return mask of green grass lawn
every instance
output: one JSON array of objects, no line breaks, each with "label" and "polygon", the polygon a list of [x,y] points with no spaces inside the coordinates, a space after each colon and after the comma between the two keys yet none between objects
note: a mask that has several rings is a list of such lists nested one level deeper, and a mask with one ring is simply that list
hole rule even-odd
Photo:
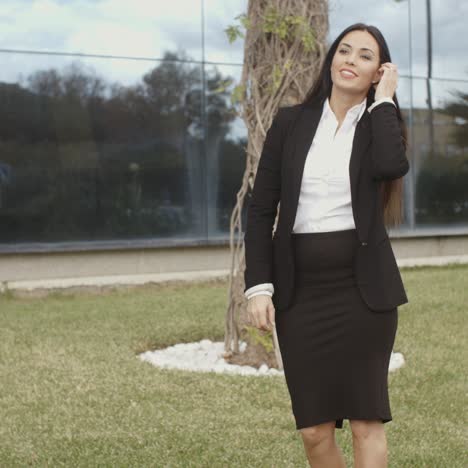
[{"label": "green grass lawn", "polygon": [[[284,377],[250,377],[158,369],[136,357],[138,352],[201,339],[223,340],[226,299],[226,282],[188,285],[154,286],[109,291],[104,294],[52,294],[41,298],[0,296],[0,467],[34,466],[123,467],[307,467],[299,432],[295,428]],[[454,468],[467,466],[467,382],[466,378],[467,344],[468,266],[401,269],[410,303],[400,307],[398,329],[394,351],[403,353],[407,365],[388,375],[393,420],[385,425],[389,447],[389,467]],[[348,467],[352,467],[352,441],[349,423],[346,419],[343,429],[336,431],[338,442],[343,449]]]}]

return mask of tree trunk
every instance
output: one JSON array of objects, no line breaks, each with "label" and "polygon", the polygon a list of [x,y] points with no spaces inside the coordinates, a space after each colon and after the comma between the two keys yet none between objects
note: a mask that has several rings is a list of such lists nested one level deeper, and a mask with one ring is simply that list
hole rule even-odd
[{"label": "tree trunk", "polygon": [[[237,194],[237,202],[231,215],[230,234],[231,264],[229,277],[228,300],[225,329],[225,359],[232,363],[250,365],[258,368],[262,363],[282,369],[281,356],[278,347],[276,332],[263,332],[246,324],[246,307],[244,275],[245,263],[242,222],[241,215],[246,194],[252,190],[254,180],[266,133],[279,107],[296,104],[302,101],[314,82],[327,49],[328,17],[328,0],[249,0],[247,14],[240,17],[246,32],[244,40],[244,61],[241,79],[233,94],[240,104],[240,112],[248,131],[248,141],[246,155],[246,166],[241,187]],[[242,34],[234,26],[227,31],[233,40]],[[246,351],[239,353],[239,339],[247,343]],[[272,228],[276,229],[277,217]]]}]

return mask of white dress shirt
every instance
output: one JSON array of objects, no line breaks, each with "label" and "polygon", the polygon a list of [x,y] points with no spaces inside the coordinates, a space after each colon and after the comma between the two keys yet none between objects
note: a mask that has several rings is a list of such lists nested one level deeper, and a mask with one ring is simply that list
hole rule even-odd
[{"label": "white dress shirt", "polygon": [[[321,117],[306,159],[301,184],[299,200],[293,229],[293,233],[320,232],[354,229],[355,225],[352,211],[349,172],[349,165],[353,140],[357,123],[365,111],[366,99],[349,109],[339,129],[337,131],[338,121],[330,106],[328,97],[324,103]],[[249,299],[257,295],[264,294],[272,296],[274,292],[273,283],[262,283],[245,290],[245,297]],[[383,98],[376,101],[367,109],[370,113],[374,107],[383,102],[390,102],[396,105],[391,98]]]}]

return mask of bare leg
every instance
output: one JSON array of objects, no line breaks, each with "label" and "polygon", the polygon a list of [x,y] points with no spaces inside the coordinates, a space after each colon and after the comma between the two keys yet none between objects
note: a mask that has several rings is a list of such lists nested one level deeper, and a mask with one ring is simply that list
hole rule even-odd
[{"label": "bare leg", "polygon": [[310,467],[317,468],[346,468],[345,461],[342,453],[335,440],[335,421],[300,429],[305,451]]},{"label": "bare leg", "polygon": [[387,443],[386,436],[382,421],[378,420],[373,421],[361,420],[350,420],[353,437],[354,459],[354,468],[387,468],[388,464],[387,449]]}]

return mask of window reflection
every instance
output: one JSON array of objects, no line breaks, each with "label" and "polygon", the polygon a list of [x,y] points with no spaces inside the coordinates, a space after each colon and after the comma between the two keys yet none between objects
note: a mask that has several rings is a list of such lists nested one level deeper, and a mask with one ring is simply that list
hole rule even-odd
[{"label": "window reflection", "polygon": [[208,235],[212,238],[228,238],[230,229],[230,219],[236,200],[236,195],[240,188],[245,167],[245,150],[247,145],[246,130],[242,120],[236,114],[231,102],[230,96],[233,89],[240,79],[241,67],[216,65],[206,65],[206,72],[206,136],[205,143],[206,171],[207,178],[206,182]]},{"label": "window reflection", "polygon": [[[422,226],[447,225],[459,226],[468,224],[468,187],[466,183],[468,175],[468,106],[468,84],[459,82],[442,82],[438,80],[430,80],[433,110],[431,114],[427,99],[424,105],[413,109],[414,160],[412,169],[416,171],[415,191],[416,219],[417,224]],[[425,80],[413,80],[420,99],[426,88]]]},{"label": "window reflection", "polygon": [[[232,43],[229,43],[226,33],[224,31],[228,26],[240,25],[239,21],[236,17],[247,12],[247,0],[225,0],[221,2],[218,0],[203,0],[204,4],[205,20],[205,61],[236,64],[242,64],[243,60],[243,39],[238,39]],[[241,27],[242,32],[246,31]]]},{"label": "window reflection", "polygon": [[433,76],[440,78],[462,79],[466,80],[468,71],[468,61],[466,57],[466,15],[468,12],[467,3],[459,0],[453,0],[435,1],[431,0],[430,7],[432,28],[433,56]]},{"label": "window reflection", "polygon": [[201,60],[201,0],[181,0],[132,2],[125,0],[90,1],[74,0],[32,0],[26,1],[2,0],[2,27],[0,31],[0,44],[3,49],[25,50],[49,52],[69,52],[87,54],[99,54],[124,57],[162,58],[166,52],[177,49],[186,51],[195,60]]},{"label": "window reflection", "polygon": [[[246,11],[247,0],[204,1],[204,25],[205,63],[202,52],[202,0],[177,0],[163,5],[157,1],[142,9],[119,0],[104,2],[51,1],[46,4],[38,1],[14,3],[16,10],[5,8],[5,23],[0,33],[2,65],[0,80],[0,224],[0,243],[4,246],[35,242],[153,240],[162,244],[225,240],[229,238],[230,219],[244,172],[247,135],[243,121],[234,114],[229,95],[239,80],[242,67],[242,40],[229,45],[224,29],[236,22],[235,16]],[[353,3],[339,2],[330,3],[330,41],[347,25],[361,20],[365,10],[367,23],[381,27],[400,72],[398,99],[409,128],[411,171],[405,179],[405,225],[414,230],[468,225],[467,188],[468,83],[466,61],[459,50],[463,41],[448,43],[448,38],[461,36],[457,1],[431,2],[433,50],[428,54],[426,0],[399,2],[389,0],[379,3],[362,0]],[[433,78],[426,79],[430,57]],[[249,195],[243,203],[243,227]],[[411,10],[411,38],[407,25]],[[103,8],[113,2],[120,8]]]},{"label": "window reflection", "polygon": [[[178,62],[174,54],[167,54],[163,62],[148,63],[148,70],[132,85],[126,86],[92,73],[79,61],[68,63],[63,59],[50,60],[49,66],[38,60],[36,71],[27,76],[23,83],[0,83],[2,121],[6,123],[0,128],[1,148],[0,242],[84,240],[143,237],[200,237],[204,225],[203,214],[191,201],[201,193],[200,177],[202,165],[201,142],[202,138],[200,66]],[[30,62],[37,57],[27,57]]]}]

